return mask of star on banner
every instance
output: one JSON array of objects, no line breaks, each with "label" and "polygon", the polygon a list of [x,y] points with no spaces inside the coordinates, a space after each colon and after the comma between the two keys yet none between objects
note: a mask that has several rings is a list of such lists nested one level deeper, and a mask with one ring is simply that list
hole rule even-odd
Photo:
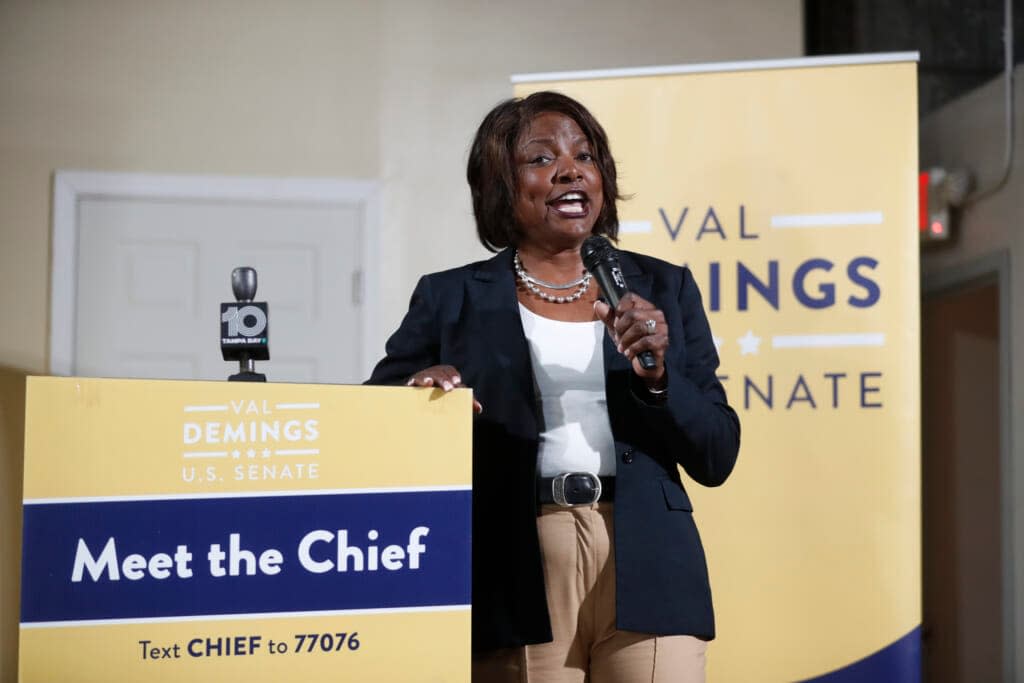
[{"label": "star on banner", "polygon": [[748,330],[746,334],[737,340],[740,346],[740,351],[741,355],[758,354],[761,338],[754,335],[752,331]]}]

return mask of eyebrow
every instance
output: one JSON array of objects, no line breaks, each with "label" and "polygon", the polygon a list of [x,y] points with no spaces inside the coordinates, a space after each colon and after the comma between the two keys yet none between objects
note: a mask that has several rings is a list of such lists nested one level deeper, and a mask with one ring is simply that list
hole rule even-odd
[{"label": "eyebrow", "polygon": [[[524,147],[534,144],[550,144],[554,143],[554,138],[534,138],[526,141],[521,145]],[[589,140],[585,136],[578,136],[571,141],[572,144],[578,144],[580,143],[591,144]]]}]

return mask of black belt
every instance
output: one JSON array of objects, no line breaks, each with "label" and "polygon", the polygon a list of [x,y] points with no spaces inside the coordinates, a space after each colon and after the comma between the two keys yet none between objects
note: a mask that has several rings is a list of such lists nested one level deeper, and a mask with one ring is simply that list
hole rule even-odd
[{"label": "black belt", "polygon": [[614,500],[615,488],[615,476],[599,476],[586,472],[573,472],[559,475],[555,477],[542,477],[537,479],[537,495],[539,504],[555,504],[565,507],[572,507],[592,504],[598,502],[609,502]]}]

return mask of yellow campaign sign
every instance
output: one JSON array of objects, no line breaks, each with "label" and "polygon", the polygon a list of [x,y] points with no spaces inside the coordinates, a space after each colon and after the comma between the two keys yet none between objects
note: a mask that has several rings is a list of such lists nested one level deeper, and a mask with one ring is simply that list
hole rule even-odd
[{"label": "yellow campaign sign", "polygon": [[[441,391],[421,393],[401,388],[217,382],[181,382],[33,377],[27,387],[25,498],[174,494],[231,493],[286,490],[444,485],[469,481],[471,430],[470,411],[461,414],[455,404],[471,400],[467,390],[451,400],[438,401]],[[434,457],[424,457],[425,450],[435,450],[442,441],[446,446]]]},{"label": "yellow campaign sign", "polygon": [[687,69],[593,76],[518,77],[517,96],[549,88],[581,100],[605,127],[618,165],[621,190],[631,197],[620,204],[620,246],[690,267],[701,290],[721,360],[720,375],[742,423],[742,449],[735,472],[722,489],[689,488],[708,555],[719,635],[709,649],[709,681],[825,680],[842,671],[856,680],[917,680],[920,651],[920,482],[916,65],[909,54],[862,64],[810,59],[773,64],[731,65],[730,70]]},{"label": "yellow campaign sign", "polygon": [[30,378],[27,386],[23,575],[19,665],[21,681],[253,680],[349,680],[468,681],[470,661],[471,396],[466,389],[448,395],[402,388],[50,378]]}]

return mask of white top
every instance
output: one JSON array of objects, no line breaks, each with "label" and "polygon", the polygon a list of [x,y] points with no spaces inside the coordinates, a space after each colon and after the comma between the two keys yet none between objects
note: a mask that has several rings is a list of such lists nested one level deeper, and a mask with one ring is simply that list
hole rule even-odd
[{"label": "white top", "polygon": [[550,477],[566,472],[584,471],[599,475],[615,475],[615,449],[607,409],[602,347],[604,325],[600,322],[562,322],[539,316],[520,304],[520,310],[524,332],[529,344],[534,374],[541,402],[544,421],[538,456],[539,476]]}]

